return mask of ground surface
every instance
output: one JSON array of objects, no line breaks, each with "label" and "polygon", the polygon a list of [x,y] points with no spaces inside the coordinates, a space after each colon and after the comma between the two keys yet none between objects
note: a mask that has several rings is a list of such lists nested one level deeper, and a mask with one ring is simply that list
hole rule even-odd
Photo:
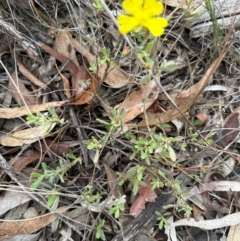
[{"label": "ground surface", "polygon": [[[185,2],[166,1],[164,15],[170,22],[162,38],[154,38],[146,31],[121,36],[114,20],[121,12],[121,1],[61,1],[57,0],[15,1],[3,0],[0,4],[0,105],[0,154],[1,176],[0,213],[1,217],[0,240],[185,240],[240,240],[237,230],[240,222],[239,207],[239,147],[238,138],[240,122],[239,95],[239,51],[237,7],[238,1],[206,1],[203,9],[207,15],[201,15]],[[226,18],[235,16],[228,26]],[[205,1],[199,1],[200,7]],[[196,15],[189,17],[189,12]]]}]

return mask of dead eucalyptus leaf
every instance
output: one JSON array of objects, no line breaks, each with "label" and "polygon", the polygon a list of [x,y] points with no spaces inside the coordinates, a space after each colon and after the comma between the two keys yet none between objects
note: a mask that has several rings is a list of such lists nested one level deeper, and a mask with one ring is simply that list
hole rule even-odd
[{"label": "dead eucalyptus leaf", "polygon": [[56,39],[55,43],[55,47],[57,51],[58,52],[72,61],[77,67],[78,68],[80,67],[76,55],[75,51],[74,46],[72,43],[68,33],[69,33],[67,28],[66,28],[61,31],[59,31],[57,36]]},{"label": "dead eucalyptus leaf", "polygon": [[9,88],[11,91],[13,97],[20,106],[31,105],[36,104],[37,102],[37,97],[33,94],[31,94],[27,88],[25,86],[20,78],[18,78],[17,73],[18,72],[14,71],[9,81]]},{"label": "dead eucalyptus leaf", "polygon": [[[4,221],[4,222],[0,224],[0,235],[8,235],[15,234],[15,235],[24,233],[27,234],[33,233],[41,229],[51,223],[58,218],[53,214],[55,213],[50,213],[34,218],[28,218],[30,219]],[[58,209],[57,208],[56,212],[61,213],[67,210],[67,208],[66,207],[62,207]]]},{"label": "dead eucalyptus leaf", "polygon": [[[97,73],[99,78],[109,85],[110,87],[115,88],[120,88],[132,82],[133,80],[128,74],[116,65],[113,66],[115,67],[109,67],[109,69],[108,70],[108,65],[104,63],[105,64],[100,65]],[[70,32],[69,34],[72,39],[72,42],[77,51],[81,53],[84,57],[86,57],[89,63],[93,62],[91,61],[96,61],[96,56],[93,55],[76,40],[71,37]],[[106,72],[107,70],[107,74]]]},{"label": "dead eucalyptus leaf", "polygon": [[211,65],[199,82],[192,86],[188,89],[183,91],[176,96],[174,96],[175,98],[173,99],[176,105],[178,106],[179,110],[175,108],[162,113],[155,113],[148,117],[148,119],[138,123],[138,126],[141,126],[161,124],[166,123],[175,119],[182,116],[182,114],[185,114],[188,110],[195,102],[206,86],[211,77],[218,67],[224,57],[226,53],[227,52],[224,52],[220,54],[220,55]]},{"label": "dead eucalyptus leaf", "polygon": [[159,93],[159,89],[156,84],[155,80],[150,80],[146,85],[142,85],[139,90],[135,90],[130,93],[123,102],[115,107],[118,111],[121,111],[121,109],[125,109],[125,114],[122,120],[124,123],[128,122],[132,120],[137,116],[141,114],[151,106],[155,101],[158,97]]},{"label": "dead eucalyptus leaf", "polygon": [[233,141],[235,140],[239,133],[240,121],[240,107],[238,107],[229,115],[225,118],[223,126],[223,129],[221,133],[222,138],[219,140],[217,144],[223,147],[227,146],[228,145]]},{"label": "dead eucalyptus leaf", "polygon": [[4,136],[0,137],[0,144],[4,146],[8,146],[12,147],[21,146],[25,144],[30,144],[44,137],[53,129],[56,124],[57,123],[53,123],[45,126],[39,126],[23,130],[19,131],[16,132],[12,134],[8,134]]},{"label": "dead eucalyptus leaf", "polygon": [[238,225],[232,226],[230,227],[227,237],[227,241],[239,241],[240,239],[240,224],[236,224]]},{"label": "dead eucalyptus leaf", "polygon": [[27,78],[35,85],[40,87],[41,88],[45,89],[48,86],[40,80],[29,71],[19,60],[17,60],[17,64],[20,72]]},{"label": "dead eucalyptus leaf", "polygon": [[155,202],[155,200],[157,197],[156,193],[152,189],[151,182],[149,179],[147,182],[147,185],[145,186],[140,185],[138,191],[139,195],[132,205],[130,209],[130,214],[135,217],[137,217],[145,208],[145,203],[148,202]]},{"label": "dead eucalyptus leaf", "polygon": [[[71,85],[72,92],[71,96],[73,99],[73,104],[84,104],[92,99],[94,95],[96,87],[96,83],[92,76],[89,77],[89,73],[87,77],[86,76],[86,72],[88,72],[85,65],[80,66],[80,67],[75,64],[72,60],[66,57],[62,54],[53,49],[45,44],[40,42],[37,42],[38,46],[58,60],[64,64],[69,72],[70,72],[72,76],[71,81]],[[79,100],[79,99],[84,92],[85,94],[82,101]],[[74,101],[78,100],[78,102]]]},{"label": "dead eucalyptus leaf", "polygon": [[118,182],[118,178],[115,171],[112,170],[108,165],[104,164],[105,172],[106,170],[108,184],[110,188],[111,192],[111,194],[112,192],[115,198],[119,198],[124,195],[123,192],[122,188],[121,187],[117,182]]},{"label": "dead eucalyptus leaf", "polygon": [[11,119],[27,115],[31,113],[33,114],[34,113],[44,111],[48,109],[50,107],[59,107],[63,105],[69,101],[56,101],[54,102],[50,102],[42,104],[32,105],[26,106],[28,107],[22,106],[24,107],[8,108],[0,108],[0,118],[7,119]]}]

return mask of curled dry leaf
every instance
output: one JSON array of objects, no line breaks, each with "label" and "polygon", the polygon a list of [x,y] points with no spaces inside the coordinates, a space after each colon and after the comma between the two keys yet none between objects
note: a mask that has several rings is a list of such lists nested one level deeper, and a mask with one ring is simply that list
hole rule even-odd
[{"label": "curled dry leaf", "polygon": [[207,123],[209,119],[209,118],[208,114],[204,111],[201,111],[196,114],[196,118],[203,122],[203,123]]},{"label": "curled dry leaf", "polygon": [[[100,65],[97,73],[99,78],[104,82],[108,84],[110,87],[115,88],[120,88],[132,82],[133,80],[128,74],[115,64],[114,67],[111,67],[108,70],[108,68],[107,64],[103,63],[105,64]],[[89,63],[95,61],[96,61],[96,56],[92,55],[89,51],[80,44],[80,42],[75,39],[73,39],[69,32],[70,37],[72,40],[72,42],[77,51],[81,53],[84,57],[86,57]],[[106,73],[107,70],[107,75]]]},{"label": "curled dry leaf", "polygon": [[8,146],[12,147],[21,146],[25,144],[30,144],[44,137],[53,129],[56,124],[57,123],[53,123],[45,126],[39,126],[23,130],[15,132],[16,133],[6,135],[1,137],[0,138],[0,144],[4,146]]},{"label": "curled dry leaf", "polygon": [[148,202],[155,202],[155,200],[157,197],[156,192],[152,190],[151,183],[150,181],[147,181],[147,186],[140,186],[138,191],[139,195],[132,205],[130,209],[130,214],[135,217],[136,217],[141,213],[144,208],[145,210],[145,203]]},{"label": "curled dry leaf", "polygon": [[70,95],[69,97],[70,90],[69,92],[70,87],[69,83],[65,76],[62,73],[61,75],[64,85],[64,90],[67,97],[69,98],[73,97],[74,101],[73,100],[72,104],[78,105],[87,103],[93,98],[94,94],[93,92],[96,88],[95,82],[92,77],[87,70],[85,65],[80,66],[76,56],[76,54],[74,46],[71,41],[70,34],[67,28],[64,29],[58,33],[55,44],[56,50],[61,54],[66,57],[70,60],[76,65],[77,69],[77,73],[75,73],[76,77],[73,77],[71,81],[72,92],[72,96]]},{"label": "curled dry leaf", "polygon": [[[41,153],[38,151],[27,150],[26,152],[19,156],[17,156],[11,159],[9,163],[14,169],[14,170],[19,171],[19,172],[29,164],[37,160],[41,157]],[[5,172],[4,169],[3,171]]]},{"label": "curled dry leaf", "polygon": [[[56,216],[52,212],[35,218],[31,218],[24,220],[18,220],[4,221],[4,222],[0,224],[0,235],[11,235],[15,234],[15,235],[24,233],[27,234],[33,233],[39,230],[56,220]],[[56,210],[57,213],[61,213],[67,210],[67,207],[62,207]]]},{"label": "curled dry leaf", "polygon": [[50,107],[59,107],[67,103],[69,101],[58,101],[54,102],[50,102],[42,104],[25,106],[21,107],[11,108],[0,108],[0,118],[9,119],[17,118],[23,116],[27,115],[31,113],[36,113],[38,112],[47,110]]},{"label": "curled dry leaf", "polygon": [[64,56],[69,59],[79,68],[79,64],[77,59],[74,47],[69,36],[70,35],[67,28],[66,28],[61,31],[59,31],[57,36],[56,39],[55,43],[55,47],[57,51],[58,52]]},{"label": "curled dry leaf", "polygon": [[224,57],[226,53],[226,51],[222,53],[221,53],[219,57],[214,61],[206,72],[203,76],[199,82],[192,86],[188,89],[181,92],[178,96],[174,96],[173,99],[176,105],[178,106],[179,110],[177,108],[173,109],[171,109],[163,113],[155,113],[148,117],[147,121],[143,121],[138,124],[139,126],[154,125],[162,123],[166,123],[179,117],[180,117],[185,114],[188,110],[195,102],[206,86],[211,77],[218,67]]},{"label": "curled dry leaf", "polygon": [[31,105],[38,103],[37,102],[37,97],[29,92],[30,91],[26,88],[21,79],[18,78],[17,73],[18,72],[14,71],[9,81],[9,88],[11,91],[13,97],[20,106]]},{"label": "curled dry leaf", "polygon": [[112,170],[108,165],[104,164],[104,167],[107,175],[107,179],[109,187],[115,198],[119,198],[124,195],[123,192],[122,188],[121,187],[118,183],[118,178],[115,171]]},{"label": "curled dry leaf", "polygon": [[19,60],[17,60],[17,64],[19,68],[19,71],[27,78],[35,85],[40,87],[41,88],[46,88],[46,84],[44,83],[31,73]]},{"label": "curled dry leaf", "polygon": [[70,85],[69,81],[65,76],[65,75],[60,72],[57,66],[55,67],[57,68],[59,75],[60,75],[63,82],[64,93],[69,100],[71,97],[70,89]]},{"label": "curled dry leaf", "polygon": [[[67,69],[71,74],[72,76],[71,80],[72,86],[72,95],[71,95],[74,100],[78,100],[78,102],[73,102],[73,104],[84,104],[87,102],[85,101],[89,101],[93,98],[96,88],[96,82],[93,83],[89,85],[86,83],[90,82],[90,83],[94,81],[93,77],[86,79],[85,78],[85,74],[87,70],[85,66],[85,65],[79,67],[70,59],[69,59],[60,53],[48,46],[40,42],[36,42],[38,45],[40,47],[45,51],[65,65]],[[84,92],[86,94],[83,96],[83,100],[79,100],[81,97]]]},{"label": "curled dry leaf", "polygon": [[55,141],[45,137],[44,142],[42,140],[41,143],[37,142],[32,145],[40,152],[46,153],[50,151],[54,153],[59,156],[63,156],[65,154],[70,152],[70,147],[66,143],[62,143],[56,142]]},{"label": "curled dry leaf", "polygon": [[122,120],[124,123],[128,122],[132,120],[137,116],[141,114],[151,106],[155,101],[158,97],[159,93],[159,89],[156,84],[156,83],[153,79],[146,84],[141,86],[139,90],[135,90],[129,94],[123,102],[117,106],[116,107],[118,111],[121,111],[121,109],[125,109],[125,114]]},{"label": "curled dry leaf", "polygon": [[224,147],[228,145],[233,141],[235,140],[239,133],[240,121],[240,107],[238,107],[229,115],[225,118],[223,126],[223,129],[221,133],[222,138],[216,143],[222,147]]},{"label": "curled dry leaf", "polygon": [[85,65],[81,65],[79,69],[78,81],[72,84],[73,91],[74,101],[71,102],[71,104],[76,105],[82,105],[90,102],[91,100],[95,95],[98,85],[97,81],[90,75]]}]

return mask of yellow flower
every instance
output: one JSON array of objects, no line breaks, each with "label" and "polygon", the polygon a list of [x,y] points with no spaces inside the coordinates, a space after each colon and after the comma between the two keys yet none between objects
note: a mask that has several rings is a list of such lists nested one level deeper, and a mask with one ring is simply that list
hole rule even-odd
[{"label": "yellow flower", "polygon": [[168,26],[168,21],[164,18],[159,17],[157,16],[163,12],[163,4],[157,0],[124,0],[122,4],[122,8],[126,13],[119,16],[117,20],[119,24],[119,29],[120,33],[125,34],[129,33],[132,30],[138,27],[144,27],[148,29],[151,33],[151,34],[155,36],[159,36],[163,34],[164,32],[164,28]]}]

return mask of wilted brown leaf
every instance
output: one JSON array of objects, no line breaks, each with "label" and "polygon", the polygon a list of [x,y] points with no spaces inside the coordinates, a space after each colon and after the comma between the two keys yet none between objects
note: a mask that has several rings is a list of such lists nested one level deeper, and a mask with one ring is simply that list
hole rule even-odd
[{"label": "wilted brown leaf", "polygon": [[30,144],[44,137],[54,128],[55,124],[54,122],[53,124],[45,126],[39,126],[31,128],[26,129],[24,130],[18,131],[12,134],[8,134],[4,136],[0,137],[0,144],[4,146],[11,146],[9,147],[21,146],[25,144]]},{"label": "wilted brown leaf", "polygon": [[62,74],[59,70],[57,66],[55,67],[58,69],[58,73],[59,73],[63,82],[64,93],[69,100],[71,97],[70,89],[70,85],[69,80],[63,75],[65,74]]},{"label": "wilted brown leaf", "polygon": [[79,65],[76,55],[75,50],[70,38],[69,37],[69,33],[67,28],[66,28],[61,31],[59,31],[57,36],[56,39],[55,43],[55,47],[58,53],[62,54],[64,56],[72,61],[77,67],[79,69],[80,66]]},{"label": "wilted brown leaf", "polygon": [[17,64],[19,68],[19,71],[34,84],[37,86],[41,87],[42,88],[46,88],[46,84],[44,83],[31,73],[19,60],[17,60]]},{"label": "wilted brown leaf", "polygon": [[147,186],[140,186],[138,191],[139,195],[132,205],[130,209],[130,214],[135,217],[136,217],[141,213],[144,208],[145,210],[145,203],[148,202],[155,202],[155,200],[157,197],[156,192],[152,190],[151,186],[151,182],[149,181],[147,181]]},{"label": "wilted brown leaf", "polygon": [[[98,73],[99,78],[109,85],[110,87],[115,88],[120,88],[132,82],[133,80],[126,72],[121,69],[116,65],[113,67],[108,68],[107,64],[103,64],[99,66]],[[94,61],[96,60],[96,56],[92,55],[89,51],[80,44],[80,42],[75,39],[73,39],[69,32],[70,37],[72,40],[72,42],[77,51],[81,53],[84,57],[86,57],[89,63]],[[107,76],[106,73],[106,69],[107,71]]]},{"label": "wilted brown leaf", "polygon": [[[64,64],[72,76],[71,80],[72,86],[72,96],[73,100],[76,100],[80,98],[83,93],[85,93],[85,94],[82,100],[79,100],[75,102],[72,103],[77,104],[85,104],[86,99],[87,100],[89,101],[94,96],[93,93],[95,90],[96,83],[91,83],[94,81],[92,77],[87,79],[83,79],[87,76],[85,76],[86,71],[87,71],[85,66],[81,66],[81,68],[78,68],[73,61],[69,59],[55,50],[48,46],[42,43],[38,42],[36,43],[45,51]],[[82,85],[81,82],[85,82],[86,86]],[[90,82],[90,88],[86,83]],[[85,68],[84,72],[82,74],[82,70]]]},{"label": "wilted brown leaf", "polygon": [[146,85],[142,85],[139,90],[135,90],[130,93],[122,103],[117,106],[116,106],[118,111],[121,111],[121,109],[125,109],[125,114],[122,120],[124,123],[128,122],[132,120],[137,116],[141,114],[146,110],[154,103],[157,98],[159,93],[159,89],[156,84],[154,80],[150,80]]},{"label": "wilted brown leaf", "polygon": [[137,124],[140,126],[153,125],[154,125],[168,122],[182,116],[183,113],[184,115],[193,104],[194,104],[198,97],[206,86],[211,77],[218,67],[224,57],[226,53],[227,52],[223,52],[211,65],[199,82],[192,86],[188,89],[184,91],[182,91],[179,95],[175,96],[174,102],[178,106],[179,110],[175,108],[176,109],[171,109],[163,113],[155,113],[148,117],[147,121],[143,121]]},{"label": "wilted brown leaf", "polygon": [[[49,213],[44,215],[36,217],[37,218],[32,218],[25,220],[18,220],[4,221],[4,222],[0,224],[0,235],[11,235],[15,234],[15,235],[19,234],[24,233],[28,234],[33,233],[39,230],[56,220],[56,216],[52,213]],[[67,207],[62,207],[57,210],[56,209],[56,213],[61,213],[67,210]]]},{"label": "wilted brown leaf", "polygon": [[240,107],[238,107],[229,115],[225,118],[223,126],[223,129],[221,133],[222,138],[221,139],[217,144],[223,147],[224,147],[230,144],[236,138],[239,133],[240,121]]},{"label": "wilted brown leaf", "polygon": [[35,104],[37,103],[37,99],[36,95],[31,94],[28,90],[23,83],[21,79],[18,78],[17,73],[15,70],[11,77],[9,81],[9,89],[11,90],[12,94],[13,97],[20,106],[31,105]]},{"label": "wilted brown leaf", "polygon": [[19,156],[17,156],[11,159],[9,163],[14,169],[15,170],[20,171],[29,164],[37,160],[41,157],[41,153],[37,151],[27,150],[26,152]]},{"label": "wilted brown leaf", "polygon": [[59,107],[67,103],[69,101],[57,101],[55,102],[50,102],[42,104],[25,106],[21,107],[13,108],[0,108],[0,118],[7,119],[11,119],[27,115],[31,113],[33,114],[34,113],[47,110],[50,107]]},{"label": "wilted brown leaf", "polygon": [[122,186],[119,186],[118,182],[118,178],[115,171],[112,170],[108,165],[104,164],[104,167],[106,171],[108,184],[110,188],[110,189],[113,194],[115,198],[119,198],[123,195],[123,191],[121,187]]},{"label": "wilted brown leaf", "polygon": [[85,65],[83,65],[79,67],[78,79],[74,79],[77,80],[73,83],[72,84],[73,94],[73,98],[74,100],[70,103],[76,105],[80,105],[88,103],[94,96],[96,92],[96,90],[98,86],[97,82],[89,73]]}]

